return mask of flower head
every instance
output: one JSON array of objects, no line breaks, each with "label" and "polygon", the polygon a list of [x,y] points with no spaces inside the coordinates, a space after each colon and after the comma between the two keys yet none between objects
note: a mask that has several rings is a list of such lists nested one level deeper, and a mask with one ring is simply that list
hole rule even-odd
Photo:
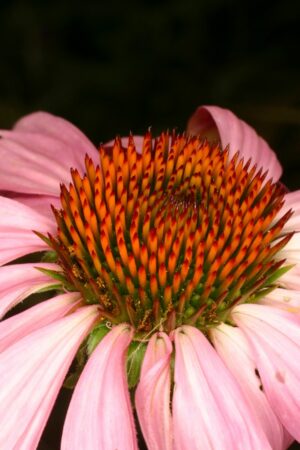
[{"label": "flower head", "polygon": [[[297,396],[300,380],[300,370],[296,362],[300,356],[300,336],[298,263],[299,193],[287,193],[279,181],[281,168],[273,152],[255,131],[228,111],[215,107],[199,108],[191,120],[186,134],[164,133],[153,139],[149,131],[143,138],[116,139],[113,143],[100,146],[99,153],[81,132],[64,120],[45,113],[37,113],[22,119],[12,131],[2,131],[0,153],[9,163],[1,170],[0,233],[1,238],[2,315],[32,293],[41,289],[50,291],[53,297],[0,323],[0,373],[3,378],[3,413],[0,407],[0,421],[4,428],[3,449],[18,446],[36,447],[56,396],[79,349],[76,373],[69,372],[66,382],[76,384],[64,427],[62,449],[138,449],[132,406],[136,408],[137,415],[148,449],[284,449],[293,438],[300,440],[299,430],[300,404]],[[6,264],[32,252],[41,252],[42,263]],[[8,419],[8,404],[21,391]],[[136,395],[131,406],[129,391]],[[34,389],[43,376],[38,393]],[[52,369],[45,378],[48,365]],[[206,135],[215,141],[203,139]]]}]

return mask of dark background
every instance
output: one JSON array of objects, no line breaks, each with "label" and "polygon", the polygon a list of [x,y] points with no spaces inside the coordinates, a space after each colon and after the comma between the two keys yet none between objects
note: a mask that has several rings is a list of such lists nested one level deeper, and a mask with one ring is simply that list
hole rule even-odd
[{"label": "dark background", "polygon": [[[21,116],[35,110],[43,109],[62,116],[73,122],[87,134],[94,143],[105,142],[117,134],[126,135],[130,131],[141,135],[151,124],[154,134],[165,128],[184,130],[188,117],[199,104],[215,104],[232,109],[238,115],[250,123],[268,140],[279,155],[285,170],[283,181],[291,189],[299,188],[300,104],[300,89],[299,50],[300,2],[290,0],[267,2],[224,0],[144,1],[72,2],[44,1],[27,2],[21,1],[2,1],[0,5],[0,128],[9,127]],[[60,403],[38,450],[55,450],[59,448],[59,437],[65,399],[61,398]]]}]

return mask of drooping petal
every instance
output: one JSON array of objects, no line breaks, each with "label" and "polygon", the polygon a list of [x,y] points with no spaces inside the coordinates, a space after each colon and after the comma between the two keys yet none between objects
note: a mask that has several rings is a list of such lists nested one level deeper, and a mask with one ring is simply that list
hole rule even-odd
[{"label": "drooping petal", "polygon": [[131,408],[125,369],[125,361],[126,351],[132,338],[133,332],[129,324],[122,324],[113,328],[102,340],[91,355],[77,384],[68,410],[63,432],[61,450],[79,450],[86,449],[109,450],[137,450],[137,444],[133,416]]},{"label": "drooping petal", "polygon": [[272,307],[277,307],[283,309],[287,311],[296,313],[300,313],[300,291],[296,290],[284,289],[280,288],[276,288],[264,297],[259,300],[259,304],[268,305]]},{"label": "drooping petal", "polygon": [[170,359],[172,351],[172,345],[168,336],[164,333],[160,332],[153,335],[149,341],[142,366],[140,380],[136,392],[135,401],[137,412],[143,435],[149,450],[173,450],[173,441],[171,417],[170,406],[170,392],[171,388],[170,373]]},{"label": "drooping petal", "polygon": [[264,393],[261,389],[261,382],[255,372],[256,368],[252,353],[248,343],[241,330],[237,327],[233,327],[223,323],[217,327],[212,329],[210,334],[215,348],[239,384],[245,396],[252,407],[253,414],[257,416],[258,423],[260,424],[268,439],[273,450],[283,450],[283,427],[274,413]]},{"label": "drooping petal", "polygon": [[0,323],[0,352],[4,351],[7,347],[28,334],[63,317],[73,309],[75,305],[78,305],[81,297],[79,293],[73,292],[75,293],[68,293],[57,296],[49,300],[43,302],[5,320]]},{"label": "drooping petal", "polygon": [[80,344],[92,327],[98,315],[98,309],[94,306],[90,306],[79,309],[75,312],[28,335],[11,346],[5,351],[0,354],[0,424],[1,428],[0,439],[0,449],[5,450],[17,449],[24,450],[35,450],[62,383]]},{"label": "drooping petal", "polygon": [[82,156],[87,152],[92,158],[94,157],[98,158],[98,151],[88,138],[73,124],[65,119],[47,112],[39,111],[40,112],[35,112],[25,116],[18,121],[14,126],[14,130],[20,132],[29,132],[47,135],[60,140],[71,147]]},{"label": "drooping petal", "polygon": [[274,411],[290,434],[297,440],[300,441],[300,398],[299,394],[300,390],[300,319],[297,315],[275,308],[263,305],[247,304],[242,304],[233,309],[232,314],[233,319],[243,331],[253,348],[253,352],[255,360],[263,386],[264,391]]},{"label": "drooping petal", "polygon": [[271,448],[265,436],[258,425],[247,402],[239,386],[216,352],[205,337],[198,329],[187,325],[175,330],[175,384],[173,398],[173,422],[175,450],[207,450],[230,450],[234,449],[241,450],[266,450]]},{"label": "drooping petal", "polygon": [[41,268],[57,271],[61,271],[60,267],[55,264],[47,263],[29,263],[25,264],[19,264],[0,267],[0,319],[7,311],[30,295],[44,288],[57,285],[57,281],[36,269]]},{"label": "drooping petal", "polygon": [[0,266],[27,254],[48,249],[44,241],[37,236],[33,231],[34,229],[47,234],[47,232],[54,233],[56,229],[54,217],[52,220],[39,214],[30,208],[14,200],[3,197],[0,197]]},{"label": "drooping petal", "polygon": [[96,148],[80,130],[64,119],[45,112],[37,112],[24,117],[17,123],[12,131],[0,130],[0,156],[5,162],[0,170],[0,189],[10,190],[15,192],[59,196],[60,182],[68,183],[70,179],[70,166],[75,168],[84,173],[84,157],[86,153],[98,163],[98,153]]},{"label": "drooping petal", "polygon": [[242,120],[235,116],[231,111],[215,106],[202,106],[197,109],[188,122],[187,129],[188,133],[195,135],[200,133],[203,137],[215,133],[214,138],[219,136],[223,149],[229,144],[230,155],[233,156],[238,150],[246,162],[250,157],[253,164],[257,164],[258,168],[262,167],[264,170],[268,170],[269,177],[274,181],[278,181],[282,173],[282,169],[278,160],[275,154],[264,139],[257,135],[254,129]]}]

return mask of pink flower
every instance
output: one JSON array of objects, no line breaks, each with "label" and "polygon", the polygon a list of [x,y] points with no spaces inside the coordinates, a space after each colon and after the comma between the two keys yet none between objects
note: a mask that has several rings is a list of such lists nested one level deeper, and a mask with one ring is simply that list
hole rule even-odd
[{"label": "pink flower", "polygon": [[[300,240],[300,192],[286,193],[279,182],[281,167],[270,147],[254,130],[227,110],[212,106],[199,108],[188,122],[188,136],[163,133],[154,140],[148,132],[144,138],[117,139],[98,150],[78,129],[63,119],[44,113],[35,113],[21,119],[11,131],[1,131],[0,206],[0,340],[0,449],[36,449],[58,393],[64,382],[69,385],[78,379],[66,417],[61,444],[62,450],[136,450],[138,446],[135,420],[138,420],[148,450],[253,450],[285,450],[294,439],[300,441]],[[47,298],[26,309],[27,297],[38,292],[47,292]],[[9,310],[22,302],[24,311],[6,317]],[[24,257],[31,254],[36,262],[24,262]],[[77,357],[75,373],[71,362]]]}]

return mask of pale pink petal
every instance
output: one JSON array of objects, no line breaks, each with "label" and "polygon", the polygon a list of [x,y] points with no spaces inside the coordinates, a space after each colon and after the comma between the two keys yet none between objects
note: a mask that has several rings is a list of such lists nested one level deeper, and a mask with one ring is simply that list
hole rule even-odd
[{"label": "pale pink petal", "polygon": [[257,164],[258,168],[262,167],[264,171],[268,170],[269,175],[274,181],[278,181],[282,173],[282,169],[278,160],[275,154],[271,149],[265,140],[258,135],[253,128],[233,114],[231,111],[215,106],[202,106],[197,109],[188,122],[187,129],[188,133],[195,135],[199,134],[203,136],[210,136],[214,131],[215,137],[219,137],[223,148],[229,145],[230,156],[233,156],[238,150],[246,162],[250,157],[253,164]]},{"label": "pale pink petal", "polygon": [[274,411],[290,434],[297,440],[300,441],[300,395],[300,319],[297,315],[284,311],[280,309],[262,305],[248,304],[242,304],[233,309],[232,315],[233,319],[246,335],[252,346],[256,364],[263,386],[264,391]]},{"label": "pale pink petal", "polygon": [[49,300],[43,302],[5,320],[0,323],[0,353],[8,347],[28,334],[54,321],[59,319],[69,313],[74,307],[80,304],[81,294],[73,292],[75,293],[68,293],[57,296]]},{"label": "pale pink petal", "polygon": [[110,450],[137,450],[137,444],[135,430],[128,389],[125,366],[126,352],[134,332],[128,324],[122,324],[113,328],[98,345],[92,354],[77,384],[68,410],[63,432],[61,450],[81,450],[85,449]]},{"label": "pale pink petal", "polygon": [[281,286],[287,289],[292,289],[299,290],[300,292],[300,264],[297,264],[288,271],[283,275],[281,276],[279,280],[280,286]]},{"label": "pale pink petal", "polygon": [[21,195],[13,193],[13,195],[9,195],[9,197],[17,201],[26,205],[40,214],[53,220],[54,216],[51,207],[52,204],[56,209],[61,209],[61,203],[59,198],[53,196],[31,195]]},{"label": "pale pink petal", "polygon": [[2,387],[0,391],[0,425],[1,429],[0,438],[0,449],[5,450],[17,449],[28,450],[35,450],[60,388],[79,346],[90,330],[98,316],[98,309],[94,306],[89,306],[80,309],[72,314],[33,332],[11,346],[5,351],[0,354],[0,383]]},{"label": "pale pink petal", "polygon": [[289,241],[283,248],[283,249],[278,252],[276,256],[278,260],[285,259],[286,259],[286,265],[293,264],[300,264],[300,232],[296,232]]},{"label": "pale pink petal", "polygon": [[233,327],[223,323],[212,329],[210,335],[215,348],[235,378],[239,383],[242,390],[249,403],[252,407],[253,412],[266,435],[273,450],[282,450],[283,446],[283,427],[274,413],[264,393],[261,389],[261,383],[255,372],[256,367],[251,350],[248,343],[241,330],[237,327]]},{"label": "pale pink petal", "polygon": [[265,436],[252,413],[239,386],[216,352],[202,333],[194,327],[184,326],[175,331],[175,384],[173,398],[173,423],[175,450],[220,450],[230,450],[234,449],[245,450],[266,450],[271,448]]},{"label": "pale pink petal", "polygon": [[170,393],[171,389],[170,370],[170,359],[172,351],[172,345],[168,336],[164,333],[160,332],[153,335],[148,344],[141,370],[140,381],[136,390],[135,401],[137,412],[143,435],[149,450],[173,450],[173,441],[171,417],[170,406]]},{"label": "pale pink petal", "polygon": [[259,304],[270,305],[268,306],[277,307],[289,311],[289,312],[300,313],[300,291],[280,288],[276,288],[264,297],[259,300]]},{"label": "pale pink petal", "polygon": [[30,295],[44,288],[57,285],[57,281],[38,270],[37,268],[42,268],[57,271],[61,271],[60,267],[55,264],[45,263],[27,263],[25,264],[19,264],[0,267],[0,318],[4,316],[7,311],[26,298]]},{"label": "pale pink petal", "polygon": [[34,230],[47,234],[48,232],[52,233],[56,233],[56,227],[55,220],[45,217],[28,207],[14,200],[3,197],[0,197],[0,266],[27,254],[40,251],[47,250],[48,248],[44,241],[37,236],[33,231]]}]

